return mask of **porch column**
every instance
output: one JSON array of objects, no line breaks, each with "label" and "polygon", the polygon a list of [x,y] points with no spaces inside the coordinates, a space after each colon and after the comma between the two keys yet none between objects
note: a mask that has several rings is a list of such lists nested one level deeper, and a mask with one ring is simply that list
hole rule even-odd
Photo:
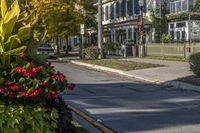
[{"label": "porch column", "polygon": [[129,38],[128,39],[129,36],[129,28],[127,26],[126,31],[126,42]]},{"label": "porch column", "polygon": [[131,29],[131,40],[132,40],[136,39],[134,37],[134,26],[132,26]]}]

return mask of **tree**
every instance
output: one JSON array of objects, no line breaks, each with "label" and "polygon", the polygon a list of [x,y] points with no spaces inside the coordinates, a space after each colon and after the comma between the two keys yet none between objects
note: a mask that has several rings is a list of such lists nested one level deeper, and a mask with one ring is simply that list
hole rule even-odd
[{"label": "tree", "polygon": [[161,5],[161,14],[160,18],[156,16],[155,16],[154,12],[153,15],[151,17],[152,24],[155,29],[155,41],[157,42],[161,42],[162,38],[162,37],[165,33],[166,35],[168,30],[168,25],[167,18],[166,16],[168,12],[167,7],[167,2],[163,2]]},{"label": "tree", "polygon": [[91,14],[94,14],[95,9],[93,8],[92,3],[88,0],[37,0],[31,0],[30,5],[31,3],[31,9],[36,11],[39,16],[39,20],[36,29],[40,31],[39,33],[38,31],[40,37],[39,42],[41,42],[41,40],[45,38],[47,40],[54,38],[58,38],[56,39],[58,50],[59,53],[58,40],[59,37],[63,37],[67,38],[71,35],[75,35],[79,34],[79,28],[80,23],[85,23],[87,28],[88,27],[96,25],[95,24],[95,17]]}]

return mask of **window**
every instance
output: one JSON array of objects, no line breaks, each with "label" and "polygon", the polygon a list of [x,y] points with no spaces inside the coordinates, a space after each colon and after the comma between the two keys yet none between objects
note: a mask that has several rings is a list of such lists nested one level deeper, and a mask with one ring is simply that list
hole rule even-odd
[{"label": "window", "polygon": [[114,18],[114,4],[112,4],[111,7],[111,12],[110,17],[112,21]]},{"label": "window", "polygon": [[181,1],[177,1],[176,4],[176,12],[181,12],[182,11],[181,6]]},{"label": "window", "polygon": [[121,17],[125,17],[126,15],[126,0],[122,0],[121,5]]},{"label": "window", "polygon": [[170,5],[170,13],[175,13],[175,2],[171,2]]},{"label": "window", "polygon": [[186,27],[186,23],[184,22],[180,22],[182,23],[177,23],[176,26],[176,28],[179,28]]},{"label": "window", "polygon": [[105,20],[108,20],[108,6],[106,6],[105,9]]},{"label": "window", "polygon": [[170,35],[172,36],[172,39],[174,39],[174,31],[170,31]]},{"label": "window", "polygon": [[103,10],[102,17],[102,21],[105,21],[105,7],[102,7],[102,12]]},{"label": "window", "polygon": [[134,0],[134,12],[135,14],[139,14],[140,9],[139,5],[138,0]]},{"label": "window", "polygon": [[174,24],[170,24],[170,29],[174,29]]},{"label": "window", "polygon": [[133,0],[128,0],[127,3],[127,5],[128,15],[131,16],[133,15]]},{"label": "window", "polygon": [[120,9],[119,11],[120,5],[119,1],[117,1],[116,4],[116,18],[119,18],[120,14]]},{"label": "window", "polygon": [[182,3],[182,9],[183,11],[187,11],[187,0],[183,0],[181,1]]},{"label": "window", "polygon": [[[188,0],[175,0],[177,1],[170,2],[170,11],[171,15],[173,13],[183,12],[188,11]],[[189,0],[190,3],[192,0]]]}]

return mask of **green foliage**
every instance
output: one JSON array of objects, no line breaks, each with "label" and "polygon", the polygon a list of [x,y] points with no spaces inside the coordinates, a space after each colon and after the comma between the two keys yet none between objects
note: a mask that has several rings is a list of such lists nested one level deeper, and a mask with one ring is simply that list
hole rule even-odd
[{"label": "green foliage", "polygon": [[116,50],[121,48],[121,45],[118,43],[105,43],[104,45],[104,49],[107,51],[114,52]]},{"label": "green foliage", "polygon": [[14,105],[7,105],[9,106],[3,105],[5,104],[1,102],[0,107],[0,132],[3,133],[55,133],[57,128],[57,124],[58,114],[57,110],[53,109],[53,110],[47,112],[47,111],[44,107],[40,106],[33,107],[18,105],[20,106]]},{"label": "green foliage", "polygon": [[151,19],[153,27],[155,28],[155,41],[157,42],[161,42],[162,36],[162,35],[167,33],[168,27],[168,23],[166,15],[167,15],[167,5],[166,3],[162,5],[161,14],[161,18],[159,18],[154,15],[152,15],[150,19]]},{"label": "green foliage", "polygon": [[97,59],[99,54],[99,50],[97,46],[92,46],[85,49],[85,54],[86,58],[91,59]]},{"label": "green foliage", "polygon": [[189,58],[190,67],[194,74],[198,76],[199,78],[200,76],[200,53],[194,53],[196,54],[192,54]]},{"label": "green foliage", "polygon": [[[18,0],[15,0],[9,8],[7,7],[6,0],[1,0],[1,10],[0,29],[0,69],[3,69],[9,67],[11,62],[13,58],[26,50],[27,46],[27,44],[26,44],[30,37],[31,27],[32,26],[34,22],[32,21],[27,22],[26,20],[28,20],[30,16],[24,16],[26,14],[20,14],[20,9],[19,5]],[[22,20],[19,16],[23,16],[23,18]]]},{"label": "green foliage", "polygon": [[164,42],[171,42],[172,40],[172,36],[168,34],[166,36],[164,33],[163,38]]}]

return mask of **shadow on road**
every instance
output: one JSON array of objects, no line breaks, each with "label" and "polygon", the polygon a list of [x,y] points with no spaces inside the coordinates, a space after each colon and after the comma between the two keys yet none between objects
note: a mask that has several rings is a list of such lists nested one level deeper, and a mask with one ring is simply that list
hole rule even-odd
[{"label": "shadow on road", "polygon": [[108,83],[84,84],[78,84],[77,88],[74,92],[70,92],[64,95],[66,102],[72,104],[76,107],[90,114],[94,118],[102,120],[103,123],[109,126],[118,132],[156,132],[154,131],[162,132],[166,131],[171,133],[176,132],[187,132],[187,133],[191,131],[196,132],[200,131],[199,123],[200,125],[200,107],[199,105],[200,101],[200,97],[199,93],[192,92],[179,90],[174,90],[171,88],[160,87],[160,86],[149,84],[144,84],[124,82],[120,83],[110,83],[107,81]]}]

